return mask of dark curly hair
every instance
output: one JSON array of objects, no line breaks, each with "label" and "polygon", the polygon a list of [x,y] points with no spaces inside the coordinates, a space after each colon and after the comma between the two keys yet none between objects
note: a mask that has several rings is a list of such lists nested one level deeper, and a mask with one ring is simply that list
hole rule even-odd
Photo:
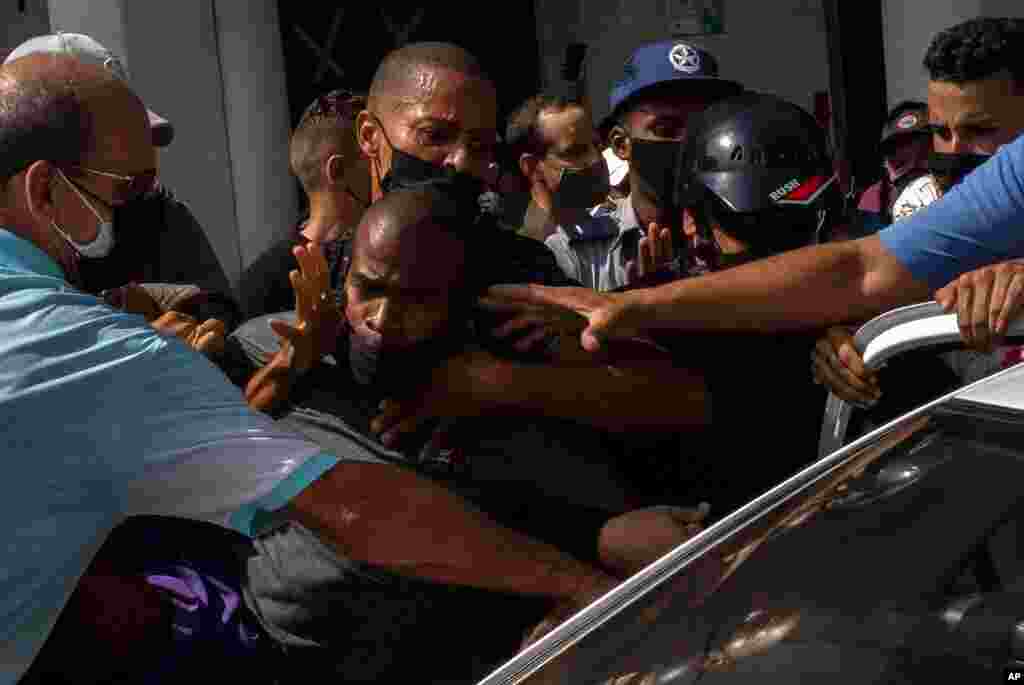
[{"label": "dark curly hair", "polygon": [[1024,20],[1009,18],[980,17],[963,22],[941,32],[934,37],[926,53],[923,63],[931,81],[962,83],[985,79],[1005,70],[1009,72],[1016,83],[1024,83]]}]

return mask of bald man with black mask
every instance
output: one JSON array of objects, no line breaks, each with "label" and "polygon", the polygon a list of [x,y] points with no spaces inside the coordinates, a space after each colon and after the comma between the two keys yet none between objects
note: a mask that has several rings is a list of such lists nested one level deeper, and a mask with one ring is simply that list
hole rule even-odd
[{"label": "bald man with black mask", "polygon": [[[471,199],[482,193],[482,179],[493,159],[497,130],[496,90],[477,60],[460,47],[444,43],[414,43],[388,54],[379,66],[369,92],[368,107],[357,119],[357,136],[363,152],[370,160],[373,195],[375,201],[394,188],[413,186],[424,181],[449,178],[457,193]],[[502,380],[504,396],[516,399],[516,411],[562,417],[615,432],[639,451],[642,445],[658,452],[661,437],[704,420],[704,405],[692,392],[692,375],[662,359],[643,371],[633,368],[610,374],[606,357],[584,353],[578,342],[579,320],[570,319],[561,328],[532,316],[488,315],[479,319],[480,325],[523,359],[550,363],[521,368]],[[572,285],[546,247],[530,239],[500,229],[485,216],[477,220],[474,230],[488,246],[476,254],[493,282],[533,283],[556,286]],[[427,386],[419,397],[391,403],[379,418],[380,434],[398,436],[418,430],[424,421],[445,417],[443,412],[457,402],[461,411],[482,411],[482,407],[469,407],[441,385]],[[502,367],[491,357],[476,358],[473,372],[484,378],[496,378]]]}]

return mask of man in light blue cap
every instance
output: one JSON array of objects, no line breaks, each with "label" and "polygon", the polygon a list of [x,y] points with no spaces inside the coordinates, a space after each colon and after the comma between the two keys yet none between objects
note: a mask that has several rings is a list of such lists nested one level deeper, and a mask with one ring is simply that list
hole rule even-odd
[{"label": "man in light blue cap", "polygon": [[629,286],[648,284],[679,275],[673,243],[681,244],[680,213],[672,199],[678,155],[689,117],[721,99],[744,91],[742,84],[719,77],[718,63],[713,55],[691,44],[678,41],[665,41],[640,46],[626,63],[621,78],[613,86],[610,99],[611,115],[615,122],[610,135],[610,148],[618,158],[629,163],[629,195],[599,210],[610,221],[597,221],[591,225],[607,229],[590,235],[555,234],[547,241],[567,275],[596,290],[607,291]]}]

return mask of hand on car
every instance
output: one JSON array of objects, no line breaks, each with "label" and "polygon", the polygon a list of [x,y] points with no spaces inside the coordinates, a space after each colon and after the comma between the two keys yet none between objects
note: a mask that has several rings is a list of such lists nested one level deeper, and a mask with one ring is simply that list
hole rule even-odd
[{"label": "hand on car", "polygon": [[827,330],[825,336],[818,340],[812,353],[812,372],[815,383],[824,385],[841,399],[861,407],[871,406],[880,399],[881,393],[877,375],[864,366],[863,359],[855,347],[853,335],[846,327],[836,326]]},{"label": "hand on car", "polygon": [[522,650],[541,639],[550,632],[571,617],[617,586],[620,582],[613,577],[595,573],[589,585],[578,592],[576,596],[558,603],[552,611],[537,625],[528,632],[521,645]]},{"label": "hand on car", "polygon": [[983,351],[990,351],[994,345],[1001,344],[1010,322],[1016,317],[1024,303],[1024,260],[1014,260],[979,269],[962,275],[936,292],[933,298],[949,313],[957,311],[958,322],[965,345]]}]

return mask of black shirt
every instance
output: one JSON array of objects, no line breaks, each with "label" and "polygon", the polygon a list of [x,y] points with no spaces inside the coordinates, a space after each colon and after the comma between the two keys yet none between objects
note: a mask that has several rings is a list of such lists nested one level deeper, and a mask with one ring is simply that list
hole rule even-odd
[{"label": "black shirt", "polygon": [[814,384],[810,368],[811,352],[817,336],[806,334],[687,334],[659,336],[657,342],[669,348],[678,362],[703,374],[710,398],[711,424],[708,429],[694,433],[685,452],[683,477],[694,499],[709,501],[715,517],[727,514],[815,461],[827,394],[823,387]]},{"label": "black shirt", "polygon": [[205,301],[194,314],[200,319],[219,318],[231,331],[241,320],[239,309],[232,296],[230,283],[203,229],[186,205],[176,199],[168,188],[159,185],[154,191],[131,203],[117,209],[114,226],[115,246],[111,254],[104,258],[79,260],[79,273],[86,291],[95,294],[131,283],[162,283],[197,286],[208,295]]},{"label": "black shirt", "polygon": [[[240,289],[242,299],[246,306],[247,319],[272,313],[293,310],[295,306],[295,298],[288,274],[299,266],[292,252],[293,247],[306,245],[310,242],[301,232],[304,222],[300,222],[290,235],[278,241],[253,262],[242,275]],[[322,245],[330,274],[330,287],[335,291],[339,298],[350,260],[351,240],[346,237]]]}]

